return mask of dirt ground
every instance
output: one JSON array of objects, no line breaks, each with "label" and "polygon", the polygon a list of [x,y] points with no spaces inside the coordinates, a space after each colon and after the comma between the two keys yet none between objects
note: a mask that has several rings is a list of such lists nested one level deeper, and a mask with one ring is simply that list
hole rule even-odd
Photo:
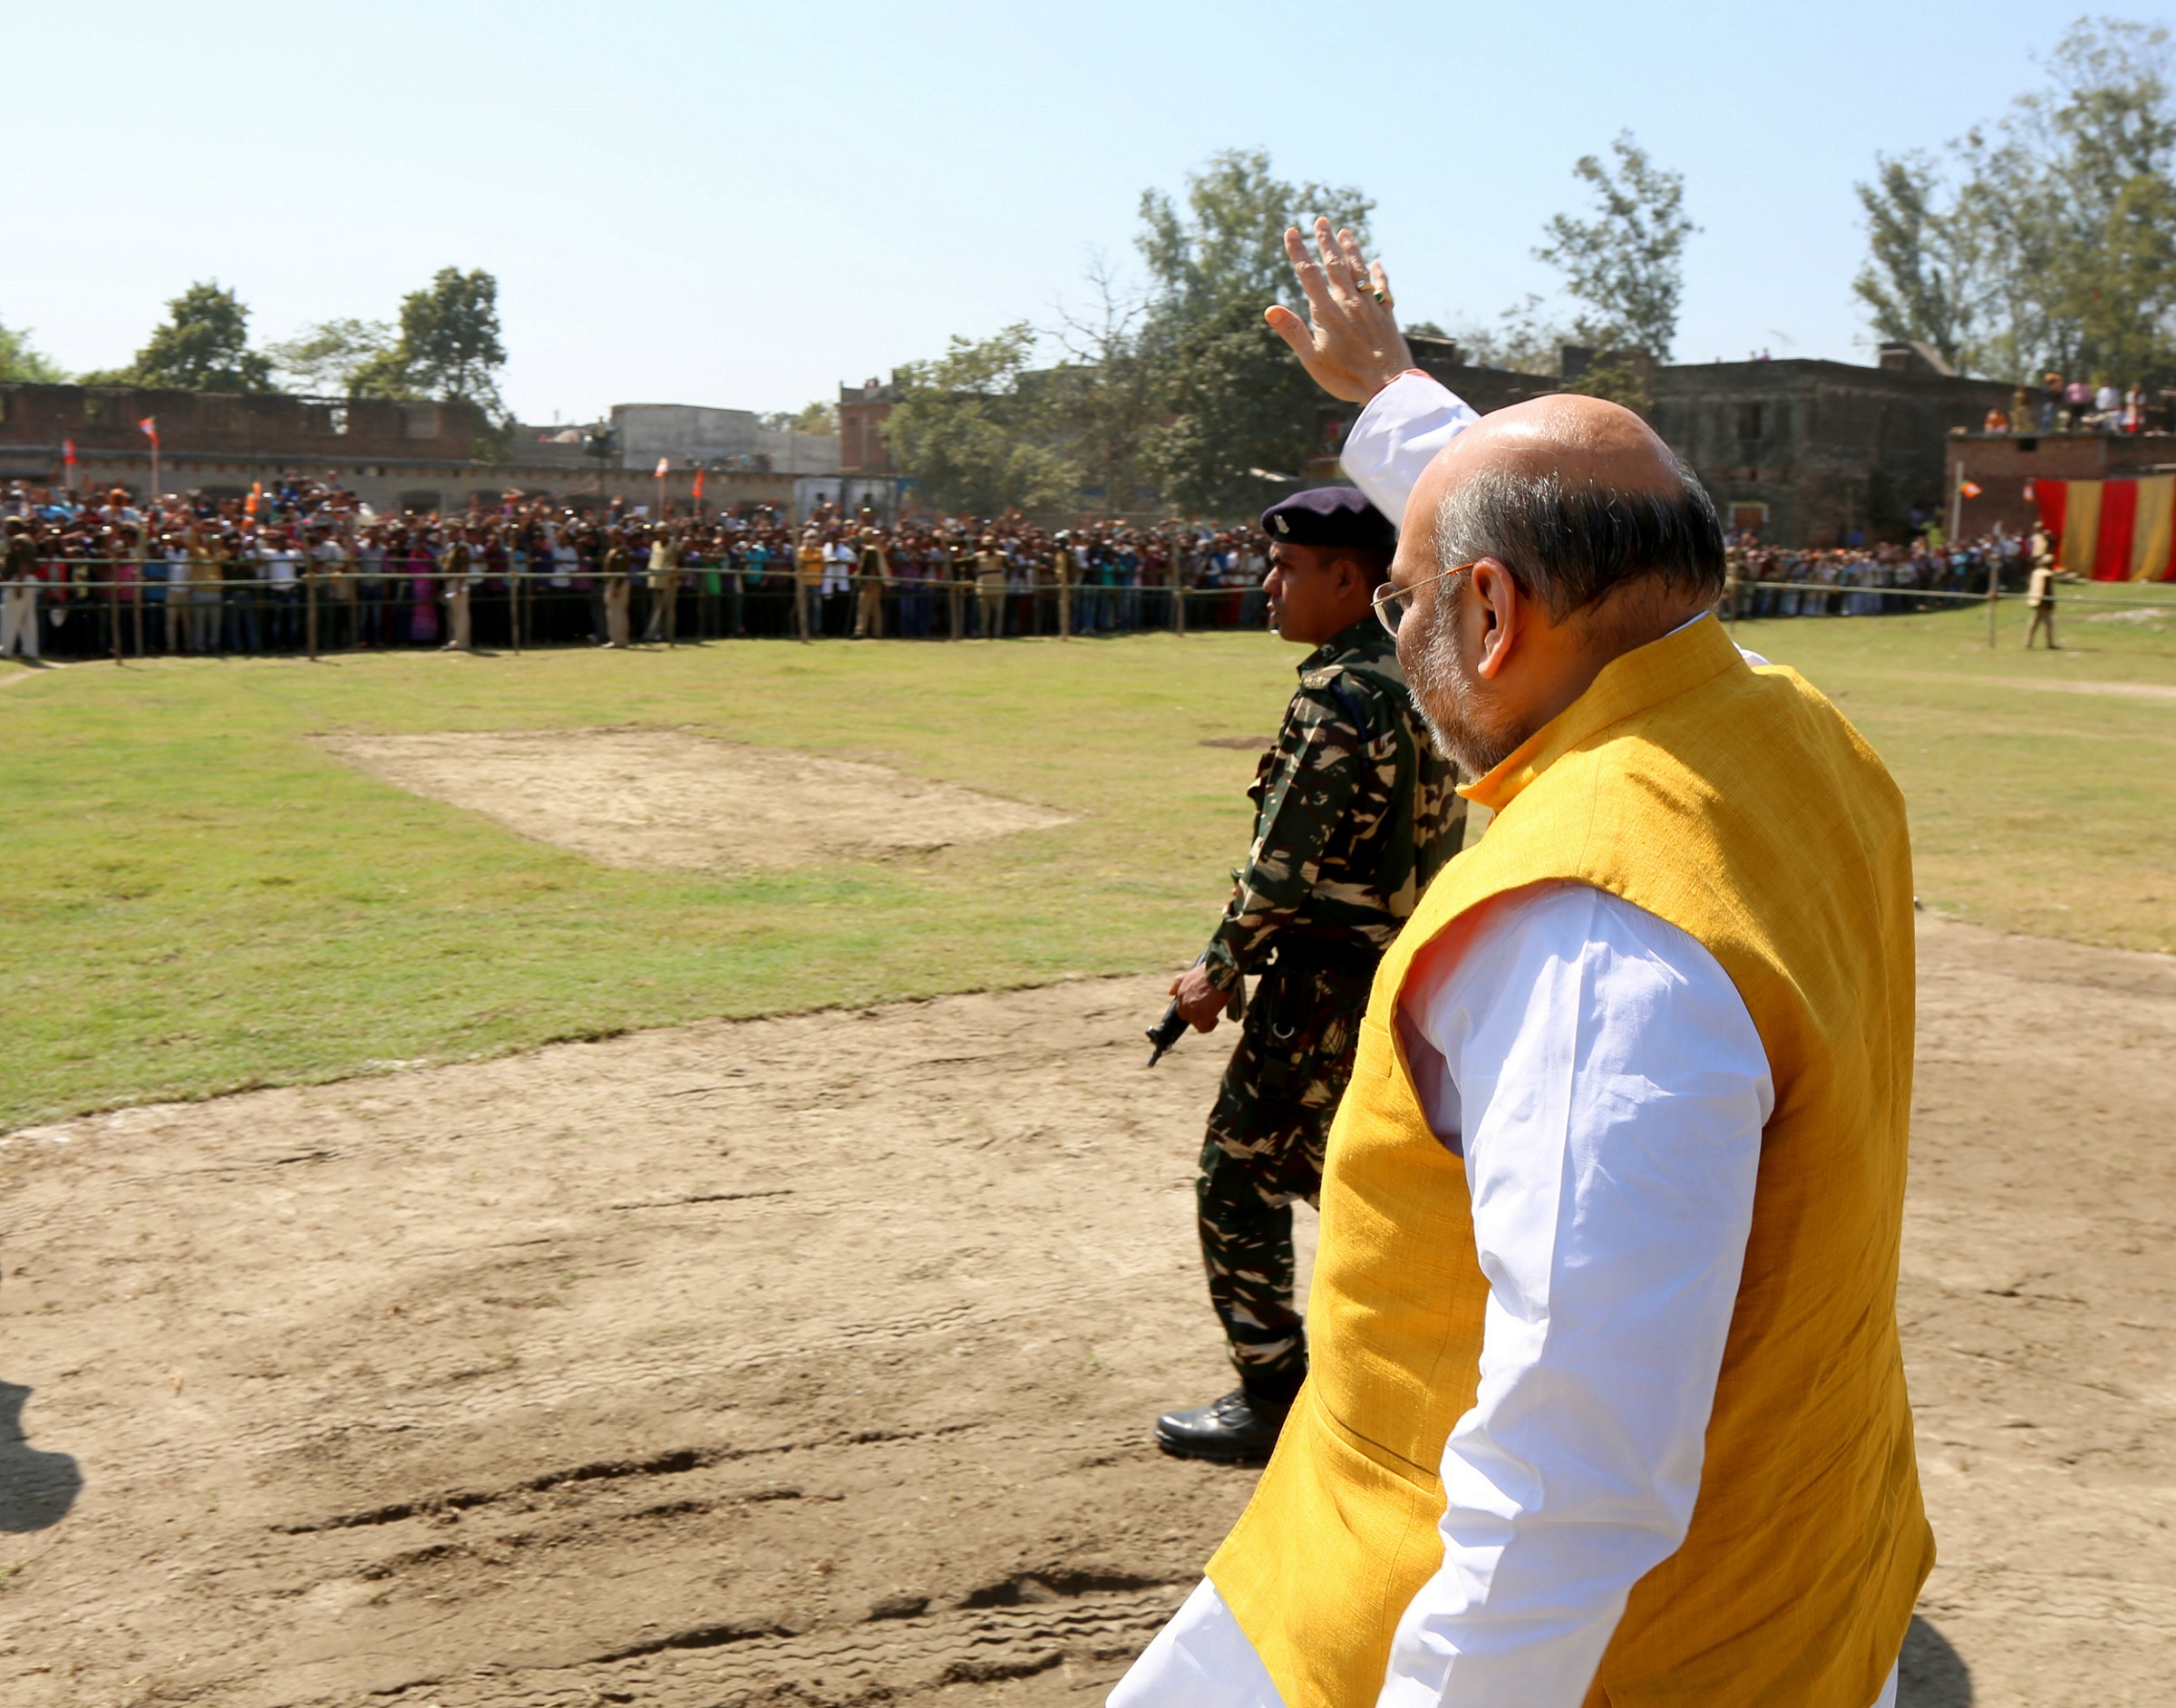
[{"label": "dirt ground", "polygon": [[967,841],[1067,823],[1065,814],[947,783],[910,778],[883,766],[718,741],[689,731],[645,727],[526,733],[457,733],[333,737],[325,745],[351,763],[402,788],[480,812],[518,834],[617,865],[733,870],[927,852]]},{"label": "dirt ground", "polygon": [[[1161,1458],[1146,1445],[1153,1411],[1219,1393],[1225,1375],[1190,1249],[1190,1166],[1220,1051],[1192,1039],[1150,1073],[1139,1030],[1160,1012],[1161,980],[1136,977],[822,1015],[660,1031],[508,1059],[73,1121],[0,1141],[0,1700],[15,1708],[163,1703],[473,1708],[485,1704],[957,1703],[967,1708],[1092,1704],[1180,1596],[1246,1497],[1252,1475]],[[2175,1671],[2176,1155],[2176,963],[1929,924],[1922,934],[1921,1070],[1902,1311],[1930,1503],[1944,1554],[1905,1658],[1907,1704],[2159,1704]]]}]

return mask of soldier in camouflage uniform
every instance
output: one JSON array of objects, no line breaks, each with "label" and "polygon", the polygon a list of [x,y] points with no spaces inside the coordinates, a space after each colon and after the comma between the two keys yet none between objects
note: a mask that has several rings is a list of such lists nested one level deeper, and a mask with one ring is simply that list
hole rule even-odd
[{"label": "soldier in camouflage uniform", "polygon": [[1158,1418],[1158,1444],[1178,1454],[1242,1463],[1266,1455],[1307,1369],[1303,1324],[1295,1310],[1291,1202],[1317,1200],[1326,1131],[1348,1077],[1375,967],[1430,880],[1462,843],[1466,807],[1411,701],[1392,638],[1370,607],[1395,546],[1391,525],[1351,487],[1297,492],[1263,514],[1272,545],[1271,618],[1283,638],[1313,644],[1277,740],[1257,768],[1255,838],[1231,901],[1200,964],[1172,986],[1183,1015],[1204,1031],[1241,995],[1245,975],[1259,975],[1209,1121],[1197,1189],[1200,1234],[1211,1300],[1223,1325],[1242,1386],[1212,1404]]}]

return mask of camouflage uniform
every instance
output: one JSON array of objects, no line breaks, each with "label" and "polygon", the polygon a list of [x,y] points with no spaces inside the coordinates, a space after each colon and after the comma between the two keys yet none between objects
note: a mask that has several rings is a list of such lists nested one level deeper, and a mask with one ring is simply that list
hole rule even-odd
[{"label": "camouflage uniform", "polygon": [[1203,961],[1212,985],[1234,992],[1246,974],[1260,975],[1209,1122],[1197,1189],[1200,1232],[1211,1298],[1247,1387],[1273,1399],[1288,1398],[1307,1368],[1303,1323],[1295,1310],[1290,1202],[1317,1200],[1327,1128],[1347,1079],[1375,967],[1427,884],[1462,843],[1466,803],[1453,792],[1454,770],[1436,751],[1411,702],[1392,639],[1372,615],[1315,650],[1298,666],[1300,685],[1249,791],[1257,809],[1253,848]]}]

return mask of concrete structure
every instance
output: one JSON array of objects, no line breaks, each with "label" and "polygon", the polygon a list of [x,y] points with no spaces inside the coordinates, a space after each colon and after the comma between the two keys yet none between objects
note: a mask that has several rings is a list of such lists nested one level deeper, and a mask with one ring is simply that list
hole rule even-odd
[{"label": "concrete structure", "polygon": [[840,439],[835,435],[785,432],[765,427],[753,411],[689,405],[634,403],[614,405],[610,413],[614,436],[624,468],[653,470],[661,458],[675,466],[743,470],[796,476],[837,474],[840,469]]}]

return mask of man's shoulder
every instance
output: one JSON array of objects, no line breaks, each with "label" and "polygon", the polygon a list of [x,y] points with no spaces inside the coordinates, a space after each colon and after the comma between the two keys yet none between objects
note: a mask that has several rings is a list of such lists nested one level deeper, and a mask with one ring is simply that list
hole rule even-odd
[{"label": "man's shoulder", "polygon": [[1402,718],[1410,708],[1410,694],[1391,637],[1376,626],[1376,637],[1355,636],[1329,655],[1311,662],[1299,674],[1299,695],[1342,713],[1345,720],[1375,728],[1393,716]]}]

